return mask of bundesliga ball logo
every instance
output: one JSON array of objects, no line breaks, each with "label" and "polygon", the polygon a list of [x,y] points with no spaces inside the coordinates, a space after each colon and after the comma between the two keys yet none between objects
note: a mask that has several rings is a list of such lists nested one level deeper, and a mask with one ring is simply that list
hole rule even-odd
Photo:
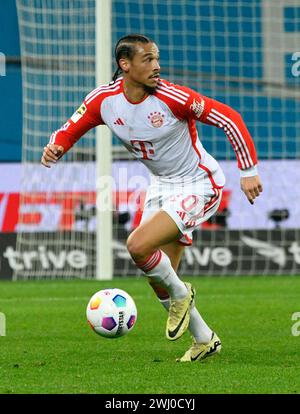
[{"label": "bundesliga ball logo", "polygon": [[148,119],[150,119],[150,121],[153,127],[157,128],[162,126],[164,121],[164,115],[159,112],[152,112],[154,113],[150,113],[150,116],[149,114]]}]

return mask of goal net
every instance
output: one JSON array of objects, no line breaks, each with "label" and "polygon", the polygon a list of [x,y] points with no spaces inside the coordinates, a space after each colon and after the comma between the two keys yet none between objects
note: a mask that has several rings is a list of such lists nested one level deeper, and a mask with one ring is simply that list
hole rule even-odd
[{"label": "goal net", "polygon": [[[119,37],[129,33],[142,33],[154,39],[160,49],[162,76],[172,82],[188,86],[206,95],[230,105],[241,113],[256,144],[259,160],[259,171],[265,190],[252,207],[240,190],[239,175],[233,151],[224,134],[216,128],[199,124],[198,131],[205,148],[220,162],[227,179],[222,201],[218,214],[196,232],[193,247],[187,248],[181,266],[181,273],[189,275],[258,274],[297,274],[300,270],[300,219],[299,208],[300,190],[297,184],[300,179],[300,109],[300,9],[298,0],[135,0],[112,0],[111,38],[113,46]],[[95,130],[86,134],[58,165],[48,171],[38,165],[42,151],[52,132],[63,124],[80,104],[86,94],[96,86],[95,73],[96,0],[17,0],[22,56],[23,89],[23,183],[20,206],[17,248],[21,257],[19,268],[15,270],[15,277],[96,277],[96,187]],[[113,178],[113,240],[111,251],[113,255],[115,275],[137,274],[125,246],[126,237],[138,225],[142,212],[142,203],[149,180],[148,172],[130,157],[117,139],[113,137],[111,174]]]},{"label": "goal net", "polygon": [[18,0],[17,5],[20,35],[23,94],[23,124],[22,183],[17,242],[17,249],[21,254],[23,259],[15,272],[15,277],[83,277],[94,276],[96,263],[95,235],[89,228],[89,222],[95,215],[94,209],[95,199],[95,130],[88,132],[56,168],[47,169],[39,165],[43,148],[49,141],[51,133],[61,127],[70,117],[88,92],[95,88],[95,0],[87,0],[83,2],[79,0]]}]

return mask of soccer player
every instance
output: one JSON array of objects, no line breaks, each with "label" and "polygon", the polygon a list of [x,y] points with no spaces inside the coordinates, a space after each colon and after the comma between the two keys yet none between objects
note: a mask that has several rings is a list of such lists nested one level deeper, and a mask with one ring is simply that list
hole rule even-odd
[{"label": "soccer player", "polygon": [[162,305],[168,310],[166,337],[170,340],[177,340],[188,328],[193,338],[192,345],[178,361],[198,361],[221,351],[221,342],[217,335],[204,321],[195,305],[195,291],[190,283],[184,283],[178,276],[177,271],[185,246],[192,245],[192,232],[216,212],[220,203],[225,179],[219,164],[203,147],[199,139],[196,127],[197,121],[223,129],[235,152],[241,177],[241,188],[251,205],[263,190],[258,174],[255,146],[240,114],[230,107],[186,87],[173,84],[160,78],[159,51],[154,41],[142,35],[132,34],[121,38],[116,44],[115,55],[118,68],[111,83],[98,87],[87,95],[82,104],[64,126],[52,134],[49,143],[44,149],[41,161],[44,166],[49,167],[71,148],[82,135],[98,125],[107,125],[129,151],[149,169],[152,180],[147,192],[141,223],[128,237],[127,248],[137,267],[144,272]]}]

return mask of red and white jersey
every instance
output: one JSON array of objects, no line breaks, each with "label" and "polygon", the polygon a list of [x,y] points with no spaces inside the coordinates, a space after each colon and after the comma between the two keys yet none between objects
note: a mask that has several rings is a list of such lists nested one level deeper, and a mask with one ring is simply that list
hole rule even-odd
[{"label": "red and white jersey", "polygon": [[124,93],[123,86],[123,78],[119,78],[113,83],[99,87],[87,95],[83,103],[62,128],[52,134],[49,142],[62,145],[67,152],[75,142],[91,128],[103,124],[107,125],[129,151],[147,167],[154,176],[174,180],[186,177],[199,178],[207,175],[215,187],[222,187],[225,182],[224,176],[216,160],[209,154],[205,150],[200,142],[196,127],[196,120],[223,129],[235,152],[240,170],[246,170],[256,165],[257,161],[254,143],[239,113],[228,106],[198,93],[186,87],[172,84],[161,78],[154,93],[147,96],[140,102],[130,102]]}]

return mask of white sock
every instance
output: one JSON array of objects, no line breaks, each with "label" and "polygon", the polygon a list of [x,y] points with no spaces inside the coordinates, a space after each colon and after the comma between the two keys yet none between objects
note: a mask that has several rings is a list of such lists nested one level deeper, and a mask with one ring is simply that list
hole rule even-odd
[{"label": "white sock", "polygon": [[137,266],[146,273],[147,276],[151,278],[165,288],[169,294],[171,299],[182,299],[186,296],[188,292],[186,287],[184,283],[179,278],[172,266],[169,258],[162,250],[156,250],[144,263],[136,263]]},{"label": "white sock", "polygon": [[[212,335],[212,331],[204,321],[196,307],[194,306],[191,310],[190,315],[190,319],[189,326],[188,328],[191,334],[194,338],[196,342],[205,344],[209,342],[211,339]],[[163,300],[159,299],[160,302],[167,311],[169,310],[170,304],[170,299],[165,299]]]}]

